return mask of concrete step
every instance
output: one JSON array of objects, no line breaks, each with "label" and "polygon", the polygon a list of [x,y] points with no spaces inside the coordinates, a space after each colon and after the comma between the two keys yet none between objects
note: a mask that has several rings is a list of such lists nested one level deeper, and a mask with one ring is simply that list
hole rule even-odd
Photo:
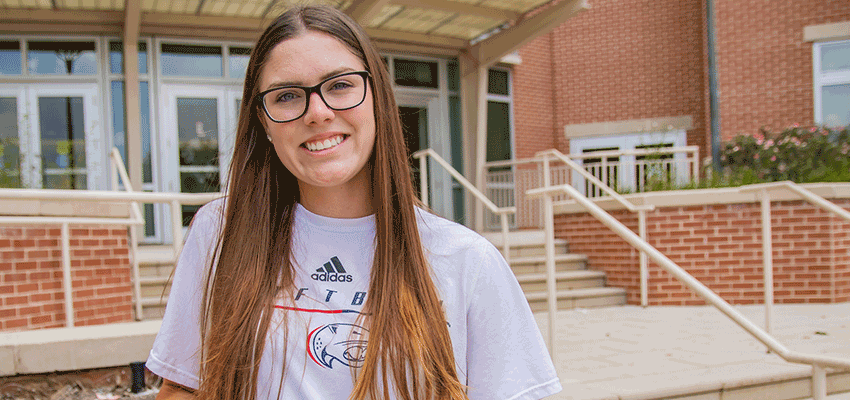
[{"label": "concrete step", "polygon": [[[604,287],[606,288],[590,288],[566,290],[560,290],[556,292],[557,306],[557,310],[564,310],[578,308],[587,308],[617,306],[626,304],[626,290],[619,288]],[[547,311],[548,309],[546,292],[526,292],[526,297],[530,305],[533,312]]]},{"label": "concrete step", "polygon": [[[767,380],[763,380],[742,385],[727,385],[726,387],[708,390],[705,388],[693,389],[693,394],[684,388],[676,390],[664,390],[654,394],[650,392],[644,395],[630,396],[629,399],[640,400],[659,400],[664,399],[687,400],[703,400],[712,399],[735,400],[814,400],[811,396],[812,386],[811,373],[802,375],[794,374],[787,374],[787,376],[774,376]],[[826,400],[850,400],[850,371],[833,371],[828,373],[827,382],[827,395]]]},{"label": "concrete step", "polygon": [[[605,286],[606,277],[604,272],[598,271],[576,270],[578,271],[570,271],[556,272],[555,276],[556,286],[556,290],[561,291],[574,289],[595,288],[600,288]],[[543,273],[531,273],[517,276],[520,285],[525,293],[544,292],[548,289],[546,281],[547,274]]]},{"label": "concrete step", "polygon": [[[526,274],[546,273],[546,257],[542,255],[539,256],[533,256],[513,258],[510,261],[512,271],[518,276]],[[555,266],[556,272],[560,272],[582,270],[586,268],[587,256],[579,254],[561,254],[555,256]]]}]

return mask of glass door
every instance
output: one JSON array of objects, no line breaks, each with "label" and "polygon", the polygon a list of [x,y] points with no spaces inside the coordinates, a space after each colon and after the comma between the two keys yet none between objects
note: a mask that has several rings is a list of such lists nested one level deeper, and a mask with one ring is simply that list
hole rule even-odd
[{"label": "glass door", "polygon": [[[405,136],[406,143],[411,154],[416,151],[431,148],[450,162],[449,139],[447,134],[443,134],[440,123],[439,97],[417,93],[397,92],[396,96]],[[429,200],[430,208],[438,214],[448,219],[453,219],[452,192],[452,179],[449,173],[435,162],[429,159],[428,174]],[[411,167],[414,173],[414,185],[419,191],[419,161],[411,159]]]},{"label": "glass door", "polygon": [[[200,193],[219,192],[221,188],[221,180],[226,171],[229,156],[224,153],[232,148],[232,134],[222,134],[226,131],[231,131],[235,125],[227,114],[233,115],[233,106],[236,101],[226,88],[217,86],[181,85],[165,85],[162,91],[162,114],[160,134],[160,158],[161,190],[167,192]],[[199,206],[183,205],[182,210],[182,226],[187,227]],[[170,214],[166,207],[160,207],[159,220],[168,222],[157,226],[170,226]],[[162,231],[166,241],[170,241],[170,232]]]},{"label": "glass door", "polygon": [[26,144],[27,135],[24,129],[25,123],[24,119],[25,111],[25,92],[23,88],[7,87],[0,86],[0,188],[18,188],[29,187],[24,185],[22,170],[26,170],[22,167],[21,146]]},{"label": "glass door", "polygon": [[0,177],[0,186],[55,189],[87,189],[94,190],[107,188],[106,147],[103,138],[97,101],[97,85],[79,84],[67,84],[62,86],[39,84],[24,85],[0,87],[0,162],[2,166]]}]

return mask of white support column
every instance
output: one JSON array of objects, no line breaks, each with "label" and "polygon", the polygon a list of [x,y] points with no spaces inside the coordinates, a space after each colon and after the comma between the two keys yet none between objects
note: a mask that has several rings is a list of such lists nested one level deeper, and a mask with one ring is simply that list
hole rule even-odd
[{"label": "white support column", "polygon": [[135,190],[142,190],[142,151],[140,93],[138,59],[138,44],[141,14],[139,1],[126,0],[125,5],[125,21],[123,41],[124,79],[126,118],[126,132],[127,138],[126,142],[127,162],[131,183]]},{"label": "white support column", "polygon": [[[476,61],[462,54],[459,60],[459,69],[461,73],[461,100],[463,139],[464,175],[470,179],[480,191],[486,194],[483,165],[486,161],[487,127],[487,85],[488,71],[487,67],[478,65]],[[467,225],[480,232],[484,227],[484,210],[483,205],[471,196],[466,196]]]}]

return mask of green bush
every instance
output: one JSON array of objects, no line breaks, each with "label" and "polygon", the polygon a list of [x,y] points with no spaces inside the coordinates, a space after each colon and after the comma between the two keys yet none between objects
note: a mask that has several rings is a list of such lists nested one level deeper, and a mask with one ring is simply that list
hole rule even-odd
[{"label": "green bush", "polygon": [[739,135],[723,145],[721,151],[722,179],[735,186],[754,183],[790,180],[797,183],[822,182],[850,182],[850,126],[837,129],[832,129],[821,127],[802,127],[795,125],[775,134],[763,129],[757,135]]}]

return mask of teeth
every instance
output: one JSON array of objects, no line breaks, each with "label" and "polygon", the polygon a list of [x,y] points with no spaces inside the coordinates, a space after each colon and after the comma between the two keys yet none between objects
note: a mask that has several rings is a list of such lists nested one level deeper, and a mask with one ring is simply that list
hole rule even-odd
[{"label": "teeth", "polygon": [[310,142],[304,144],[310,151],[319,151],[333,147],[341,143],[343,139],[343,136],[335,136],[335,137],[327,139],[323,141],[315,142]]}]

